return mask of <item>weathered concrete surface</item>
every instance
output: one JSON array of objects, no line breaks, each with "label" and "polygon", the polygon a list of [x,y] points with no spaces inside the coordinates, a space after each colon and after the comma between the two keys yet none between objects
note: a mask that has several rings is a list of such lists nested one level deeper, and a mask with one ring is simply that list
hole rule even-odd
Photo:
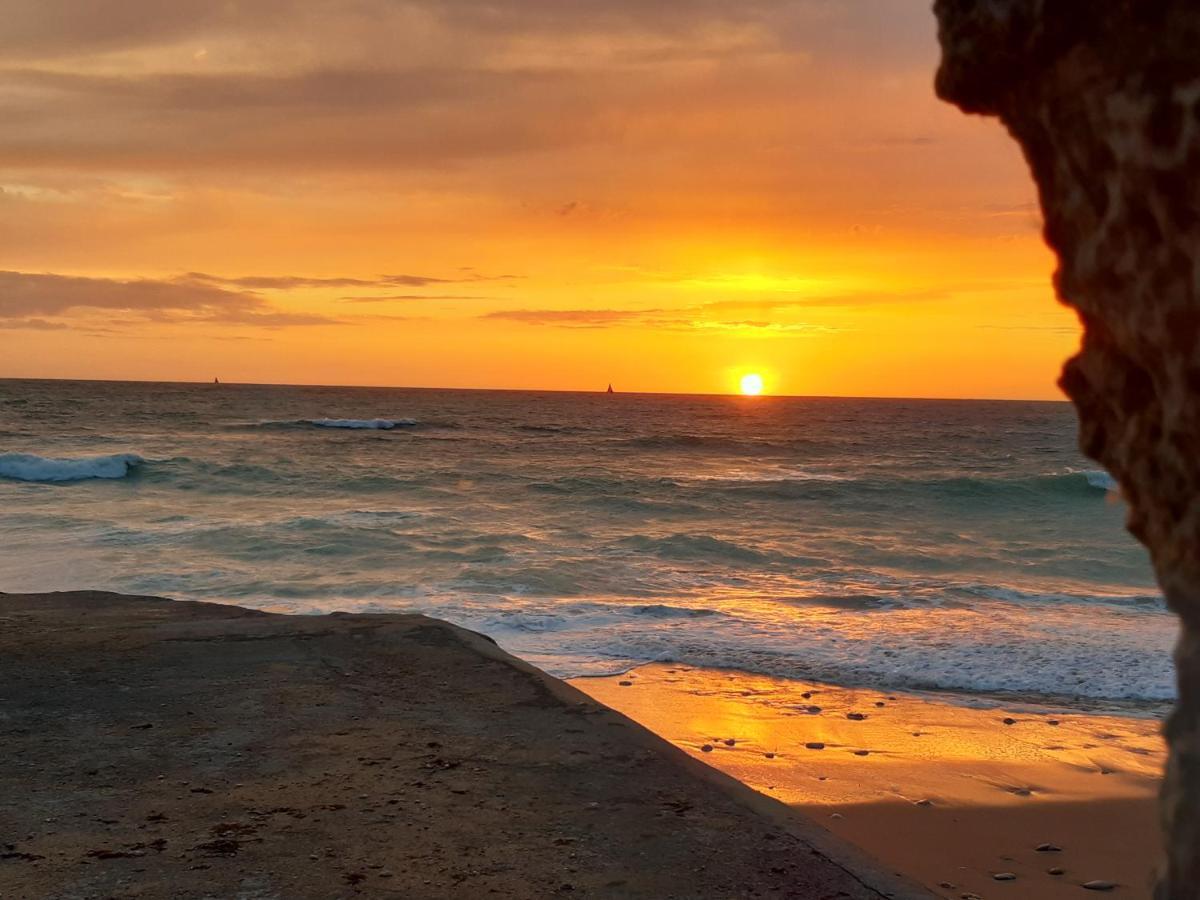
[{"label": "weathered concrete surface", "polygon": [[943,59],[937,78],[938,94],[969,112],[998,116],[1022,146],[1040,191],[1047,241],[1058,255],[1057,288],[1063,300],[1078,310],[1085,330],[1081,352],[1067,363],[1060,383],[1078,407],[1083,451],[1103,463],[1120,482],[1129,506],[1129,528],[1149,549],[1167,600],[1183,621],[1183,635],[1176,652],[1181,700],[1166,729],[1171,752],[1162,803],[1169,846],[1159,897],[1200,897],[1200,3],[1184,0],[936,0]]},{"label": "weathered concrete surface", "polygon": [[333,898],[337,897],[840,898],[923,897],[778,803],[710,769],[625,718],[503,652],[481,636],[421,616],[280,616],[231,607],[94,593],[0,596],[0,890],[2,898]]}]

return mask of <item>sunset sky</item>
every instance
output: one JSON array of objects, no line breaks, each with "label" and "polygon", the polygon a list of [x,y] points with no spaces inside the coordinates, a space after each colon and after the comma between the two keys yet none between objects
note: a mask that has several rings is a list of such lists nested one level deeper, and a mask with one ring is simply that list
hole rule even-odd
[{"label": "sunset sky", "polygon": [[0,0],[0,377],[64,377],[433,386],[729,392],[746,372],[762,373],[767,394],[1053,398],[1058,367],[1078,342],[1076,319],[1052,299],[1052,258],[1041,242],[1034,190],[1015,146],[994,122],[964,117],[932,96],[936,26],[921,0],[122,0]]}]

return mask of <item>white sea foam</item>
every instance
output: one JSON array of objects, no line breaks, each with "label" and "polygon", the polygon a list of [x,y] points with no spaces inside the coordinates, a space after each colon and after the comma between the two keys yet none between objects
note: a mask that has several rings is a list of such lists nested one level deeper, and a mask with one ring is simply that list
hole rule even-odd
[{"label": "white sea foam", "polygon": [[837,610],[807,609],[779,619],[739,604],[717,604],[711,609],[559,601],[549,608],[531,601],[504,612],[467,608],[453,602],[420,609],[492,635],[504,647],[559,676],[612,674],[648,660],[735,669],[793,678],[822,680],[837,684],[994,694],[1011,693],[1101,701],[1168,701],[1176,695],[1169,651],[1177,630],[1170,619],[1132,610],[1069,607],[1031,618],[1024,609],[997,602],[973,608],[892,610],[866,619]]},{"label": "white sea foam", "polygon": [[1099,469],[1098,471],[1087,471],[1083,473],[1089,485],[1095,488],[1111,492],[1118,492],[1120,489],[1119,483],[1108,473]]},{"label": "white sea foam", "polygon": [[396,420],[382,419],[327,419],[319,419],[303,420],[308,424],[320,427],[331,428],[368,430],[391,430],[398,427],[409,427],[414,426],[418,423],[412,419],[400,419]]},{"label": "white sea foam", "polygon": [[0,478],[32,482],[62,482],[92,479],[115,479],[124,477],[146,461],[136,454],[128,453],[79,458],[48,458],[32,454],[16,453],[0,453]]}]

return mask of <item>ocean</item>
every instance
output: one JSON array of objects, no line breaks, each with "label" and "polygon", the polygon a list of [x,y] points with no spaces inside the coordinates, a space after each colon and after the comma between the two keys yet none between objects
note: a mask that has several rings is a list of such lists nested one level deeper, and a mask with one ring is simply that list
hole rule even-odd
[{"label": "ocean", "polygon": [[419,611],[486,633],[502,646],[558,676],[615,673],[646,661],[665,661],[892,690],[939,691],[968,702],[1000,696],[1086,709],[1152,710],[1175,695],[1169,652],[1176,634],[1142,549],[1122,528],[1125,511],[1111,478],[1075,450],[1075,414],[1066,403],[693,396],[6,380],[0,391],[0,591],[94,589],[223,602],[292,613]]}]

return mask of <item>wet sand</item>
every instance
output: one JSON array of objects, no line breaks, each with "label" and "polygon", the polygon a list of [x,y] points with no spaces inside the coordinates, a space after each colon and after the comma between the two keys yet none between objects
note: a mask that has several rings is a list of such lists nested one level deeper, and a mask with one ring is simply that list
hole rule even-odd
[{"label": "wet sand", "polygon": [[762,792],[790,804],[943,897],[1015,898],[1034,900],[1088,896],[1081,885],[1099,880],[1116,884],[1106,895],[1147,899],[1160,841],[1154,800],[1165,755],[1156,719],[1090,715],[1029,708],[967,708],[934,698],[784,681],[743,673],[651,664],[620,677],[577,679],[573,684],[602,702],[629,715],[691,754]]},{"label": "wet sand", "polygon": [[482,636],[418,615],[283,616],[223,606],[88,592],[0,597],[0,898],[464,898],[833,898],[869,900],[929,897],[799,814],[692,758],[625,717],[503,652]]}]

